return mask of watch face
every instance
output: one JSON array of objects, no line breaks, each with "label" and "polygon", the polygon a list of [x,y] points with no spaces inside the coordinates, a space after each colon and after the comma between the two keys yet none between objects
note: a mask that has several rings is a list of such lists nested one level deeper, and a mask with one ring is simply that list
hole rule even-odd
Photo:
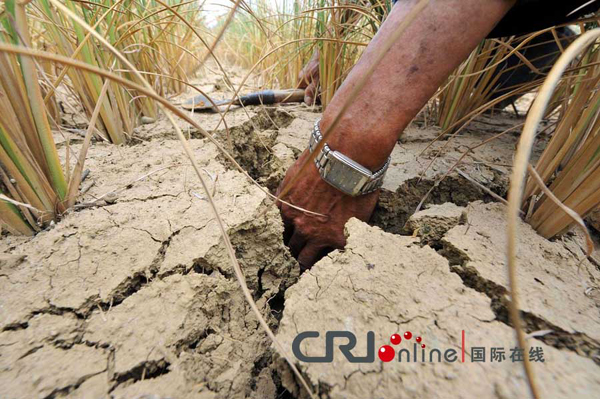
[{"label": "watch face", "polygon": [[325,165],[323,179],[345,193],[354,196],[359,194],[363,186],[368,182],[372,175],[370,171],[337,151],[333,151],[329,154],[328,161]]}]

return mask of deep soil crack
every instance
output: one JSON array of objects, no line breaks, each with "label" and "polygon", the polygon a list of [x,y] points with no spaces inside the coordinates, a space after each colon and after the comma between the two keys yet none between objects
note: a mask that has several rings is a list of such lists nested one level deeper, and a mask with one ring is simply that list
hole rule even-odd
[{"label": "deep soil crack", "polygon": [[103,370],[98,372],[91,374],[83,376],[75,383],[65,387],[55,389],[49,394],[42,398],[49,399],[67,397],[70,393],[78,388],[86,381],[89,379],[106,371],[107,370]]},{"label": "deep soil crack", "polygon": [[[432,180],[414,178],[404,182],[395,192],[381,190],[380,197],[369,224],[379,227],[385,231],[390,233],[403,235],[413,233],[405,231],[405,224],[430,189],[435,186],[436,182]],[[466,206],[469,202],[480,200],[487,202],[496,201],[493,197],[487,194],[475,185],[459,176],[450,175],[438,184],[427,197],[423,205],[451,202],[459,206]],[[502,195],[505,189],[502,185],[489,188],[496,193]]]},{"label": "deep soil crack", "polygon": [[[251,177],[270,190],[276,189],[283,176],[276,173],[275,157],[271,150],[275,143],[278,133],[278,129],[285,128],[291,124],[295,117],[284,111],[277,108],[264,108],[246,122],[229,130],[229,139],[225,130],[216,132],[216,137],[240,165]],[[219,159],[223,164],[232,169],[234,168],[230,161],[220,154]]]},{"label": "deep soil crack", "polygon": [[142,380],[153,379],[170,372],[169,367],[170,367],[170,363],[164,359],[158,360],[146,361],[123,373],[116,373],[113,377],[114,383],[109,392],[111,392],[120,385],[124,383],[134,383]]},{"label": "deep soil crack", "polygon": [[[468,259],[465,254],[453,247],[445,241],[441,244],[443,249],[436,251],[442,256],[448,259],[451,271],[457,274],[462,280],[464,285],[488,296],[491,300],[491,308],[497,320],[513,328],[508,312],[509,301],[509,293],[506,288],[482,277],[474,267],[468,265]],[[557,326],[530,312],[520,311],[521,318],[524,323],[524,329],[526,333],[531,333],[544,330],[551,330],[551,332],[540,336],[534,337],[550,346],[560,349],[567,349],[581,356],[589,358],[600,366],[600,343],[583,333],[571,333]]]}]

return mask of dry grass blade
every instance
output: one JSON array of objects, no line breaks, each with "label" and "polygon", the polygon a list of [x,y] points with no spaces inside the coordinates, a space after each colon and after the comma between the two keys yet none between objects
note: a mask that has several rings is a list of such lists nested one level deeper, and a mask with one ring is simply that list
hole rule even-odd
[{"label": "dry grass blade", "polygon": [[233,19],[235,14],[239,7],[242,0],[236,0],[228,15],[225,22],[222,26],[215,38],[212,45],[208,49],[207,53],[205,55],[202,59],[199,65],[202,66],[209,56],[212,56],[216,58],[214,55],[215,50]]},{"label": "dry grass blade", "polygon": [[[526,174],[537,128],[544,115],[554,90],[558,84],[562,75],[572,61],[584,49],[600,37],[600,28],[585,33],[567,48],[553,67],[541,88],[531,108],[523,130],[515,157],[514,166],[510,181],[508,214],[507,215],[507,258],[511,300],[509,304],[509,311],[510,319],[515,329],[519,346],[527,353],[527,346],[519,313],[518,284],[516,274],[517,263],[516,259],[517,251],[517,230]],[[527,356],[526,356],[523,363],[528,380],[532,397],[539,398],[533,370]]]},{"label": "dry grass blade", "polygon": [[581,217],[575,212],[562,203],[552,192],[545,184],[544,182],[533,166],[530,163],[528,166],[528,170],[531,176],[536,183],[544,193],[546,195],[564,212],[576,223],[580,226],[583,232],[586,239],[587,253],[585,255],[590,256],[594,250],[594,244],[585,223]]},{"label": "dry grass blade", "polygon": [[107,79],[104,83],[99,96],[99,100],[90,119],[90,123],[87,130],[77,162],[68,185],[67,208],[71,207],[75,204],[83,170],[84,165],[88,150],[90,146],[96,120],[98,118],[100,111],[100,107],[105,96],[108,90],[108,85],[110,81]]},{"label": "dry grass blade", "polygon": [[24,207],[25,207],[31,210],[39,213],[43,213],[44,212],[32,206],[31,205],[16,201],[13,199],[6,196],[2,194],[0,194],[0,200],[10,203],[17,206]]}]

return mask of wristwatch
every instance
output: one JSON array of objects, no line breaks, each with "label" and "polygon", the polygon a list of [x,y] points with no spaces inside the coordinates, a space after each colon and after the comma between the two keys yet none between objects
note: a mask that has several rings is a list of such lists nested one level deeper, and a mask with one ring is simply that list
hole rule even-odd
[{"label": "wristwatch", "polygon": [[[314,159],[315,164],[323,180],[344,193],[353,196],[368,194],[378,189],[382,186],[384,177],[390,163],[391,157],[388,158],[384,166],[375,172],[374,172],[354,161],[340,152],[333,150],[325,143],[320,152]],[[315,124],[309,142],[309,152],[313,152],[323,137],[319,127],[320,119],[315,122]]]}]

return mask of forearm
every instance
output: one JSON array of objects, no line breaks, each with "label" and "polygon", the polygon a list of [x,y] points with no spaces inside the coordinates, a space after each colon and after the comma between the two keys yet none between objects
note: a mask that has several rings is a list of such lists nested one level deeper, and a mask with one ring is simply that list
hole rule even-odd
[{"label": "forearm", "polygon": [[372,170],[376,170],[384,164],[400,134],[448,76],[473,49],[493,28],[514,3],[514,0],[432,0],[428,5],[414,20],[375,68],[373,74],[356,98],[348,99],[355,86],[369,70],[376,56],[417,1],[409,0],[398,2],[379,31],[334,97],[323,116],[321,130],[326,131],[347,100],[353,101],[327,141],[331,148],[339,151]]}]

